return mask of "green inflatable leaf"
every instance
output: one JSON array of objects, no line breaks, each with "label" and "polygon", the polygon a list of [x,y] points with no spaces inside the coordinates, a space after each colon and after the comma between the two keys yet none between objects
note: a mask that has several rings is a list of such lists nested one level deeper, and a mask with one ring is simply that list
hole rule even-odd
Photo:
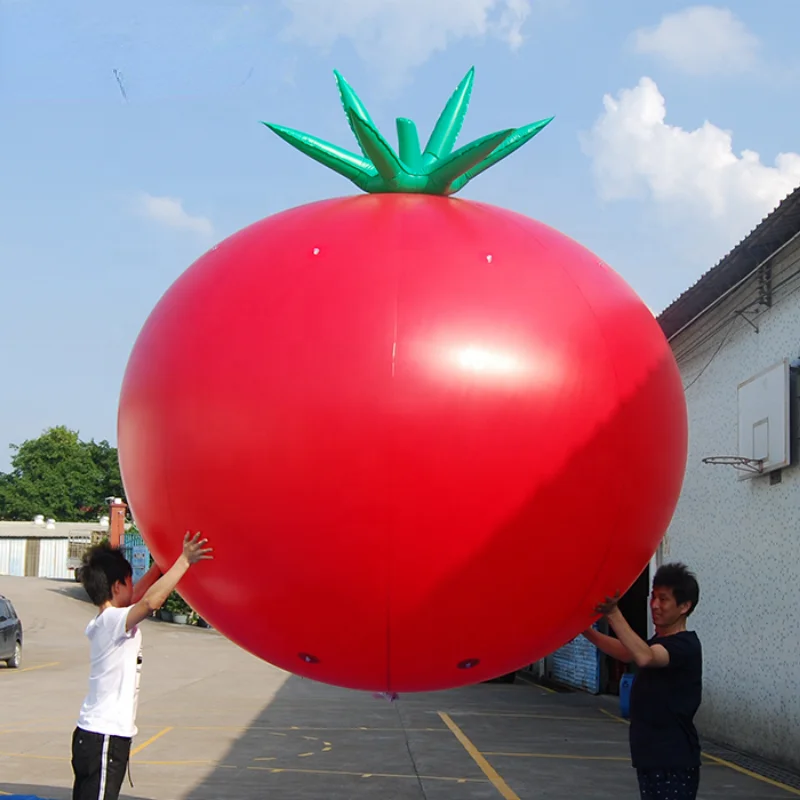
[{"label": "green inflatable leaf", "polygon": [[338,71],[334,72],[345,114],[363,155],[358,155],[309,134],[271,123],[263,123],[285,141],[303,153],[347,178],[367,193],[418,193],[449,195],[459,191],[473,178],[511,154],[535,136],[552,121],[551,117],[520,128],[503,130],[480,138],[452,152],[463,124],[471,96],[475,68],[471,68],[449,99],[437,122],[423,152],[415,122],[404,118],[397,118],[398,151],[396,152],[380,132],[357,94]]}]

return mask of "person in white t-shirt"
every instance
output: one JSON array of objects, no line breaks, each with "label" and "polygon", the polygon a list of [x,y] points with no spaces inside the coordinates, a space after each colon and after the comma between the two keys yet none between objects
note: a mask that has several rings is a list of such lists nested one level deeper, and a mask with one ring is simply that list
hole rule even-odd
[{"label": "person in white t-shirt", "polygon": [[92,548],[84,558],[81,581],[91,600],[100,609],[84,631],[90,642],[90,665],[89,690],[81,708],[77,724],[72,736],[73,800],[117,800],[128,763],[132,738],[138,733],[135,722],[138,698],[142,635],[138,625],[162,605],[191,565],[212,557],[206,540],[199,532],[192,537],[188,531],[184,538],[182,553],[164,576],[155,566],[133,587],[131,566],[120,550],[104,543]]}]

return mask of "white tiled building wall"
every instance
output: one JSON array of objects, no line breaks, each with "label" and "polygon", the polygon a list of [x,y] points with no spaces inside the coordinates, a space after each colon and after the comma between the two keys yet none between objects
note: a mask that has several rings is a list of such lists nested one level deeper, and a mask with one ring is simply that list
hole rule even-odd
[{"label": "white tiled building wall", "polygon": [[[682,560],[698,573],[701,591],[700,604],[690,620],[704,646],[704,701],[697,721],[703,735],[800,769],[800,466],[783,469],[780,483],[771,484],[768,475],[742,482],[733,467],[703,465],[703,457],[738,453],[737,385],[783,359],[800,357],[800,246],[782,255],[773,270],[774,292],[773,307],[748,316],[759,330],[734,313],[757,293],[755,280],[672,341],[685,386],[697,379],[686,391],[690,428],[690,443],[687,470],[681,499],[664,543],[664,561]],[[792,411],[797,419],[800,407],[794,397]]]}]

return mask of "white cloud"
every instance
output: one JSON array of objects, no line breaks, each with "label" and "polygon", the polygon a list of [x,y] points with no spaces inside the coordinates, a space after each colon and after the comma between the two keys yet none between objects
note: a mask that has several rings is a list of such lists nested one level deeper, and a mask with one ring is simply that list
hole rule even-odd
[{"label": "white cloud", "polygon": [[751,150],[743,150],[739,156],[733,150],[732,134],[708,122],[692,131],[667,124],[665,100],[653,79],[644,76],[635,88],[622,90],[617,97],[604,96],[605,112],[599,117],[590,133],[583,137],[584,151],[591,157],[599,194],[605,199],[650,198],[696,230],[701,226],[722,245],[730,246],[744,236],[791,191],[800,184],[800,155],[792,152],[778,154],[773,166],[762,163],[759,154]]},{"label": "white cloud", "polygon": [[424,63],[433,52],[445,49],[450,42],[464,38],[496,37],[514,50],[523,43],[522,28],[531,11],[531,0],[282,0],[293,16],[286,34],[309,45],[324,48],[330,47],[340,38],[350,39],[361,58],[398,79],[408,69]]},{"label": "white cloud", "polygon": [[657,26],[647,29],[638,29],[633,36],[633,45],[636,52],[659,57],[681,71],[694,75],[739,73],[751,69],[757,62],[760,41],[729,9],[703,5],[683,9],[679,12],[665,15]]},{"label": "white cloud", "polygon": [[180,199],[162,196],[154,196],[144,192],[139,198],[138,209],[140,214],[167,227],[179,230],[186,230],[202,235],[211,235],[214,231],[213,224],[207,217],[191,215],[183,208],[183,203]]}]

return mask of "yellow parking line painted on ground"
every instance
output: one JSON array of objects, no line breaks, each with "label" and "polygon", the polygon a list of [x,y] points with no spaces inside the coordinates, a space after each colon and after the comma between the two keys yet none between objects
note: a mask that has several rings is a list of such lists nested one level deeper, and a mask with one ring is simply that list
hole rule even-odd
[{"label": "yellow parking line painted on ground", "polygon": [[603,756],[594,756],[566,754],[531,753],[483,751],[483,756],[510,757],[525,758],[548,759],[579,760],[602,761],[617,761],[628,762],[631,760],[627,757]]},{"label": "yellow parking line painted on ground", "polygon": [[71,758],[64,756],[50,756],[27,753],[23,753],[0,751],[0,756],[8,757],[23,758],[46,760],[69,761]]},{"label": "yellow parking line painted on ground", "polygon": [[610,712],[603,708],[600,708],[599,711],[606,716],[618,722],[628,725],[630,724],[629,720],[623,718]]},{"label": "yellow parking line painted on ground", "polygon": [[131,751],[130,755],[133,756],[139,753],[151,744],[173,730],[171,726],[163,729],[132,750]]},{"label": "yellow parking line painted on ground", "polygon": [[[792,795],[800,796],[800,790],[794,788],[778,781],[766,777],[721,758],[709,754],[703,751],[702,757],[721,766],[724,766],[766,784],[783,790]],[[609,712],[601,708],[601,712],[615,721],[629,725],[630,721]]]},{"label": "yellow parking line painted on ground", "polygon": [[718,764],[729,768],[740,773],[772,786],[783,790],[792,795],[800,796],[800,790],[794,788],[775,780],[765,777],[733,763],[707,753],[703,753],[703,756]]},{"label": "yellow parking line painted on ground", "polygon": [[514,712],[483,712],[461,711],[450,711],[451,716],[476,716],[502,718],[538,719],[549,720],[572,721],[582,722],[601,721],[598,717],[593,716],[571,715],[562,715]]},{"label": "yellow parking line painted on ground", "polygon": [[216,767],[222,767],[225,765],[218,765],[214,760],[208,759],[184,760],[157,760],[137,759],[136,763],[137,767],[141,765],[157,765],[180,766],[213,765]]},{"label": "yellow parking line painted on ground", "polygon": [[300,733],[309,732],[395,732],[402,734],[406,732],[446,732],[446,728],[438,727],[403,728],[398,726],[388,727],[370,727],[366,726],[350,727],[303,727],[293,726],[289,727],[253,726],[173,726],[177,730],[214,731],[263,731],[285,736],[287,731]]},{"label": "yellow parking line painted on ground", "polygon": [[248,766],[247,769],[268,772],[272,774],[286,773],[316,775],[333,775],[355,777],[366,779],[373,778],[386,778],[403,779],[416,781],[421,780],[451,782],[462,784],[469,783],[476,783],[485,784],[486,781],[482,779],[424,775],[364,772],[327,770],[302,769],[260,766]]},{"label": "yellow parking line painted on ground", "polygon": [[517,677],[519,679],[524,683],[528,685],[533,686],[540,689],[545,692],[551,694],[556,694],[555,690],[548,687],[542,685],[524,675],[518,674]]},{"label": "yellow parking line painted on ground", "polygon": [[440,717],[483,772],[504,800],[521,800],[518,795],[514,792],[484,757],[456,723],[444,712],[438,712]]},{"label": "yellow parking line painted on ground", "polygon": [[22,673],[41,669],[56,666],[60,664],[60,662],[48,662],[48,663],[27,667],[17,670],[17,672]]},{"label": "yellow parking line painted on ground", "polygon": [[[28,726],[41,723],[58,721],[62,719],[61,717],[41,717],[28,720],[25,723],[15,722],[0,724],[0,732],[8,728],[20,729],[21,726]],[[50,729],[56,732],[56,730],[60,731],[62,728]]]},{"label": "yellow parking line painted on ground", "polygon": [[16,728],[0,729],[0,735],[11,734],[29,733],[30,734],[55,733],[63,733],[63,727],[55,728],[26,728]]}]

